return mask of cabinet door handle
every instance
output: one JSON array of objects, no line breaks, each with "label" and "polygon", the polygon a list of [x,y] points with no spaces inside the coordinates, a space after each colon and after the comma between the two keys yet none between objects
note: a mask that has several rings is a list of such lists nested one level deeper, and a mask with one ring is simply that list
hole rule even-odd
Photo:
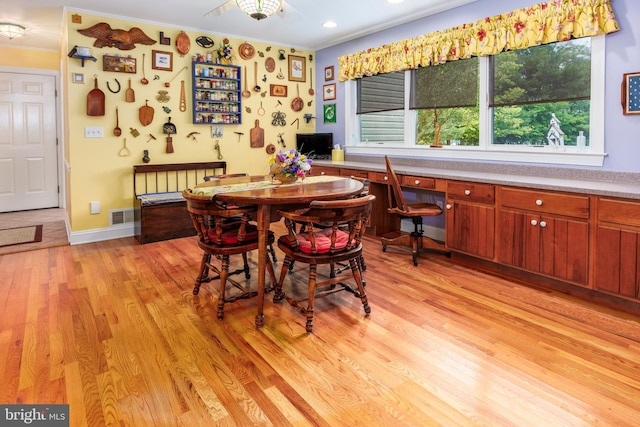
[{"label": "cabinet door handle", "polygon": [[384,181],[388,181],[388,176],[384,176]]},{"label": "cabinet door handle", "polygon": [[321,171],[321,175],[325,175],[325,174],[324,170],[322,173]]},{"label": "cabinet door handle", "polygon": [[419,185],[420,183],[420,181],[419,180],[415,180],[414,183],[415,185]]},{"label": "cabinet door handle", "polygon": [[350,178],[353,179],[356,177],[353,175],[351,175]]},{"label": "cabinet door handle", "polygon": [[543,202],[541,199],[539,199],[535,201],[536,205],[541,206],[542,206]]},{"label": "cabinet door handle", "polygon": [[536,226],[538,224],[536,220],[534,219],[535,220],[531,220],[531,224],[532,226]]},{"label": "cabinet door handle", "polygon": [[446,209],[449,210],[453,207],[452,206],[451,204],[446,204]]},{"label": "cabinet door handle", "polygon": [[471,191],[467,189],[467,190],[464,191],[465,195],[469,196],[471,193]]},{"label": "cabinet door handle", "polygon": [[540,227],[544,228],[544,227],[548,226],[547,225],[546,221],[540,221]]}]

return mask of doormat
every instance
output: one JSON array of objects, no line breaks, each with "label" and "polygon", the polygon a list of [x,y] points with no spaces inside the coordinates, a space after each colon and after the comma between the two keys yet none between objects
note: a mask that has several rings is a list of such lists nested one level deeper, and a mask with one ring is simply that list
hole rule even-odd
[{"label": "doormat", "polygon": [[40,242],[42,241],[42,225],[38,225],[32,226],[0,230],[0,247],[4,247],[29,243]]}]

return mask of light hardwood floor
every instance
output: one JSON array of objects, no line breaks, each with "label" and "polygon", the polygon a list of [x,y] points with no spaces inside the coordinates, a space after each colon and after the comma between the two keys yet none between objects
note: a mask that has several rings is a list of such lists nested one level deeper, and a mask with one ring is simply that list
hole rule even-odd
[{"label": "light hardwood floor", "polygon": [[[462,267],[442,256],[422,255],[418,267],[413,267],[410,254],[396,249],[382,253],[378,240],[366,240],[367,290],[373,314],[365,318],[359,299],[342,292],[317,302],[313,335],[304,334],[304,317],[287,305],[273,305],[270,293],[265,305],[265,327],[254,328],[255,298],[227,305],[223,322],[216,319],[216,294],[211,285],[204,285],[198,298],[191,294],[200,256],[193,237],[139,246],[130,238],[75,246],[66,246],[0,256],[0,403],[70,403],[71,426],[409,426],[637,426],[640,422],[640,318],[606,309],[556,293],[534,289]],[[304,293],[306,272],[299,264],[284,289],[294,281]]]}]

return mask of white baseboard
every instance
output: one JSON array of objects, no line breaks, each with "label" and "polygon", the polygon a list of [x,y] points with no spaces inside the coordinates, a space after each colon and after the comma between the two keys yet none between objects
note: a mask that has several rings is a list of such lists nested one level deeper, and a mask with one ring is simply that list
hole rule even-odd
[{"label": "white baseboard", "polygon": [[135,235],[134,224],[125,224],[108,227],[110,228],[96,229],[69,233],[69,241],[71,245],[75,245],[96,242],[127,237],[131,237]]}]

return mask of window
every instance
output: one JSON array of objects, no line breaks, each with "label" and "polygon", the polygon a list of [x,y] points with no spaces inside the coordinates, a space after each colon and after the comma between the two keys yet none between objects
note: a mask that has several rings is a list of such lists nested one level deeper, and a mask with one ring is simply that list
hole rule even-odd
[{"label": "window", "polygon": [[[384,76],[393,76],[383,84],[382,74],[346,83],[346,110],[352,113],[345,129],[350,153],[385,153],[392,148],[395,154],[414,157],[491,160],[601,166],[604,155],[604,36],[567,41],[497,54],[489,58],[471,58]],[[575,143],[581,131],[587,138],[586,148],[578,149]],[[430,150],[435,145],[441,145],[445,150]],[[401,93],[404,107],[399,107]]]},{"label": "window", "polygon": [[404,87],[405,77],[404,72],[396,72],[377,75],[361,79],[358,88],[358,94],[357,113],[360,119],[361,139],[366,142],[381,143],[402,143],[404,139],[404,124],[405,92]]},{"label": "window", "polygon": [[416,110],[416,145],[437,145],[446,144],[475,146],[479,145],[479,113],[478,104],[479,82],[479,61],[477,57],[468,59],[449,62],[437,66],[420,68],[411,73],[413,88],[411,92],[411,108]]},{"label": "window", "polygon": [[527,49],[501,53],[490,58],[491,75],[493,90],[489,92],[493,99],[490,104],[493,114],[493,144],[510,144],[536,146],[576,146],[576,138],[581,130],[588,138],[590,103],[591,69],[590,38],[569,41],[532,47]]}]

